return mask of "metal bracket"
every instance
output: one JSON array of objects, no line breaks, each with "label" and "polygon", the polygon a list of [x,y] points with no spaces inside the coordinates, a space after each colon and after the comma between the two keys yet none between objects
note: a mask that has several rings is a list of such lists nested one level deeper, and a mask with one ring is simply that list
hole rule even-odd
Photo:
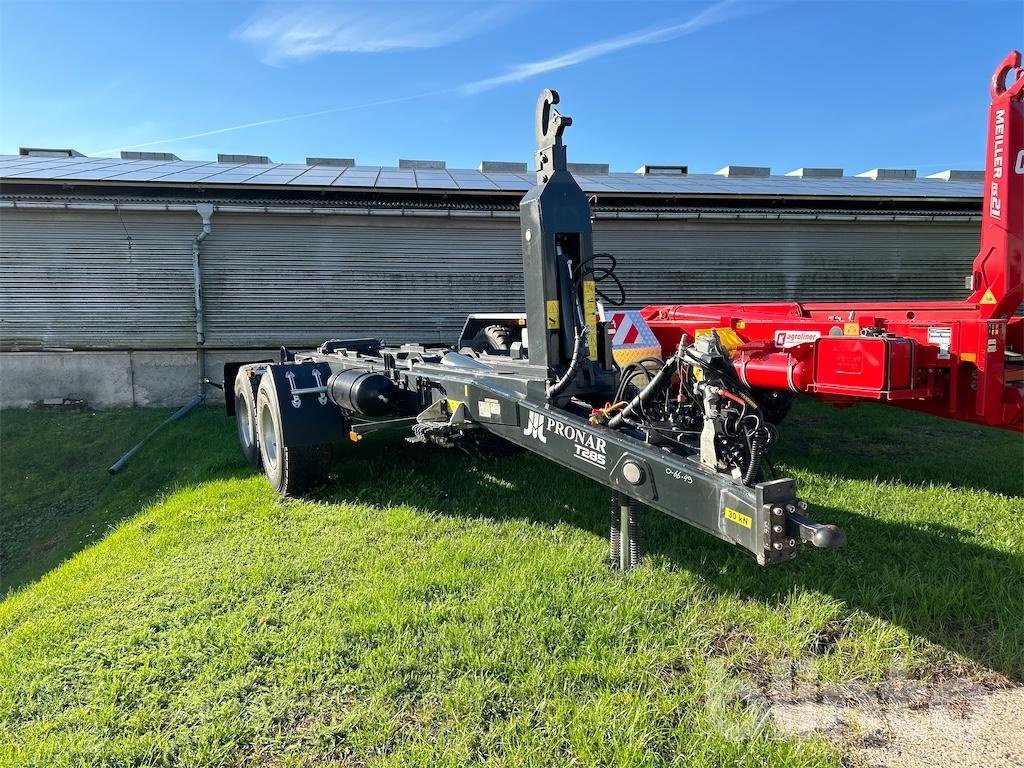
[{"label": "metal bracket", "polygon": [[318,388],[322,388],[323,390],[318,397],[318,401],[320,405],[326,405],[328,401],[326,389],[322,380],[321,373],[318,369],[314,369],[312,373]]},{"label": "metal bracket", "polygon": [[292,396],[291,403],[294,408],[301,408],[301,400],[298,393],[296,392],[295,379],[295,375],[293,371],[288,371],[285,375],[288,380],[291,394]]},{"label": "metal bracket", "polygon": [[319,394],[318,401],[322,406],[327,404],[326,388],[322,383],[321,375],[318,370],[314,370],[312,374],[317,382],[318,386],[305,388],[297,388],[295,384],[295,373],[292,371],[288,371],[284,374],[289,383],[291,398],[291,405],[295,408],[300,408],[302,404],[300,396],[306,394]]}]

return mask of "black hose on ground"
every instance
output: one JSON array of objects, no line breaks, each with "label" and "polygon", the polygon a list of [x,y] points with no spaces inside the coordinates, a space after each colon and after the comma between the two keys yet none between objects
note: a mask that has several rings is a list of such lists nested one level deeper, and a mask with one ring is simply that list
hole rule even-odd
[{"label": "black hose on ground", "polygon": [[131,448],[107,470],[112,475],[117,474],[134,455],[141,449],[144,444],[165,426],[171,422],[179,420],[185,416],[205,400],[205,395],[197,395],[194,399],[179,409],[156,427]]}]

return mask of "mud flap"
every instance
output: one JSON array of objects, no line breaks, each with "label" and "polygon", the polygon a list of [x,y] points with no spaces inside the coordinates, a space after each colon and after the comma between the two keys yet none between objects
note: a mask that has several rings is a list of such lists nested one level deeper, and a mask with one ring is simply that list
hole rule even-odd
[{"label": "mud flap", "polygon": [[328,399],[325,392],[301,392],[305,390],[325,389],[331,374],[330,366],[326,363],[303,362],[269,365],[265,375],[270,375],[276,390],[281,413],[282,435],[285,445],[291,447],[341,442],[347,434],[350,423],[342,410]]}]

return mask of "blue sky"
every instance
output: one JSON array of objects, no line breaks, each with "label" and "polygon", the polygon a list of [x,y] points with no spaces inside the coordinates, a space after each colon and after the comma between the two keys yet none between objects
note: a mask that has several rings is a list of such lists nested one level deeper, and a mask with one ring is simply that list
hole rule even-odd
[{"label": "blue sky", "polygon": [[632,171],[643,163],[688,164],[693,172],[711,172],[726,164],[770,165],[779,173],[801,166],[840,166],[853,174],[873,167],[982,168],[988,77],[1009,48],[1024,46],[1024,2],[873,2],[736,0],[732,2],[411,2],[258,3],[232,2],[33,2],[0,2],[0,153],[13,153],[22,145],[71,147],[92,155],[130,148],[173,152],[185,159],[213,159],[218,152],[268,154],[274,162],[301,162],[307,156],[354,156],[362,164],[396,165],[399,157],[442,159],[451,167],[475,167],[481,159],[529,161],[533,152],[532,111],[540,88],[555,87],[576,124],[565,134],[571,161],[610,163],[613,170]]}]

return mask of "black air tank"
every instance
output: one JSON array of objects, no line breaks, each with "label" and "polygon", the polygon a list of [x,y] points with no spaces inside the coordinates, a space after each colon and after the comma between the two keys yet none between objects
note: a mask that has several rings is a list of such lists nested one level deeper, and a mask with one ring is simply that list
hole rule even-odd
[{"label": "black air tank", "polygon": [[331,376],[327,384],[327,394],[329,399],[344,410],[372,417],[384,416],[395,413],[393,398],[396,388],[394,382],[383,374],[358,370],[344,370]]}]

